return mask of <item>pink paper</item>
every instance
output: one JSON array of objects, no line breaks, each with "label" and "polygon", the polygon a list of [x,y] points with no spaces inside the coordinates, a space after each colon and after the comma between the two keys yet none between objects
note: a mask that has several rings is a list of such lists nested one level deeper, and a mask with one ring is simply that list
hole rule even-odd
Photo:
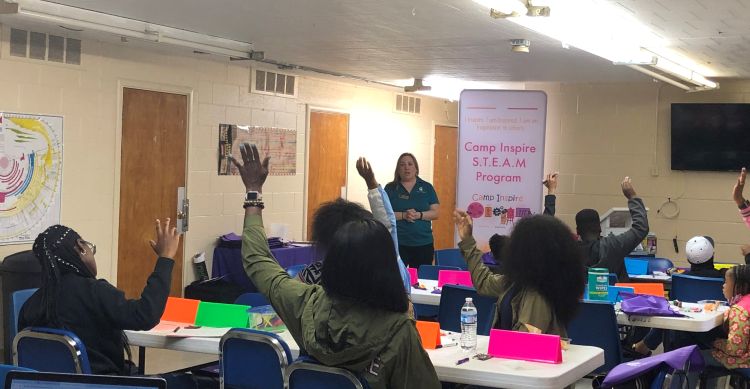
[{"label": "pink paper", "polygon": [[415,268],[409,268],[407,269],[410,275],[410,279],[411,285],[414,285],[418,283],[418,276],[417,269]]},{"label": "pink paper", "polygon": [[557,364],[562,363],[560,336],[556,335],[540,334],[492,329],[490,335],[488,354],[501,358]]},{"label": "pink paper", "polygon": [[438,274],[438,287],[441,287],[446,284],[453,285],[461,285],[466,286],[473,287],[471,276],[469,271],[444,270],[440,270]]}]

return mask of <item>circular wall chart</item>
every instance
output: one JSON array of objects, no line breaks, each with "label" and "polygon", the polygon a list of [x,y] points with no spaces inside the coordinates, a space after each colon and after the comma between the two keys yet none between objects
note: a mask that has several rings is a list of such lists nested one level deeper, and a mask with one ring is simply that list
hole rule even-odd
[{"label": "circular wall chart", "polygon": [[5,243],[24,242],[32,240],[49,225],[59,223],[60,209],[60,192],[62,169],[62,117],[1,113],[0,118],[0,241]]}]

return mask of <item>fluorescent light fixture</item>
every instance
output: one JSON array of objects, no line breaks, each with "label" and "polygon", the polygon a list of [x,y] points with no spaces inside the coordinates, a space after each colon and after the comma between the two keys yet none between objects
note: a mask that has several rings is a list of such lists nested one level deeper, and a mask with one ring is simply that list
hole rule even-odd
[{"label": "fluorescent light fixture", "polygon": [[[669,49],[669,42],[636,19],[633,14],[614,2],[602,0],[534,0],[534,6],[544,5],[550,7],[551,11],[548,17],[528,17],[524,12],[517,12],[513,15],[503,17],[507,20],[559,41],[566,45],[570,45],[618,64],[632,66],[636,65],[653,68],[652,73],[660,74],[662,78],[675,78],[675,82],[694,90],[712,89],[718,87],[717,83],[706,79],[693,62],[683,56],[675,55]],[[526,6],[526,0],[473,0],[483,6],[497,9],[504,7],[502,12],[516,10],[517,5]]]},{"label": "fluorescent light fixture", "polygon": [[19,7],[17,15],[37,21],[85,30],[102,32],[132,38],[181,46],[223,56],[239,58],[249,58],[253,48],[252,44],[193,32],[116,16],[74,7],[37,0],[17,0]]}]

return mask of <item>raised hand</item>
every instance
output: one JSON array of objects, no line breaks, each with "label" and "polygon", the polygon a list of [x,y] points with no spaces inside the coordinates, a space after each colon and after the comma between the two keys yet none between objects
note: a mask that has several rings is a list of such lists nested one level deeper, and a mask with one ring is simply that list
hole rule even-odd
[{"label": "raised hand", "polygon": [[458,230],[461,240],[465,240],[472,237],[473,221],[471,217],[465,212],[461,210],[456,209],[453,216],[455,224]]},{"label": "raised hand", "polygon": [[543,181],[543,185],[547,188],[549,196],[555,194],[558,183],[557,179],[558,181],[559,172],[553,172],[555,173],[551,173],[547,174],[546,179]]},{"label": "raised hand", "polygon": [[374,176],[374,173],[369,162],[363,157],[361,157],[357,160],[356,167],[359,174],[365,181],[367,185],[368,189],[373,189],[377,188],[378,184]]},{"label": "raised hand", "polygon": [[229,156],[230,161],[238,168],[241,177],[247,191],[255,191],[262,192],[262,187],[269,173],[269,164],[270,156],[265,157],[261,162],[257,146],[253,144],[243,143],[240,148],[243,164],[241,164],[233,157]]},{"label": "raised hand", "polygon": [[180,235],[174,226],[170,226],[170,218],[167,218],[163,227],[159,219],[155,220],[156,228],[156,241],[152,240],[148,241],[157,256],[167,258],[174,259],[175,256],[179,248]]},{"label": "raised hand", "polygon": [[737,179],[737,181],[733,189],[733,198],[736,203],[738,207],[742,207],[745,203],[746,200],[744,199],[743,194],[744,187],[746,175],[746,169],[747,168],[743,167]]},{"label": "raised hand", "polygon": [[621,185],[624,196],[629,200],[635,197],[636,197],[636,193],[631,182],[631,178],[626,176],[623,181]]},{"label": "raised hand", "polygon": [[750,254],[750,244],[746,244],[741,246],[741,252],[743,256],[748,256],[746,255]]}]

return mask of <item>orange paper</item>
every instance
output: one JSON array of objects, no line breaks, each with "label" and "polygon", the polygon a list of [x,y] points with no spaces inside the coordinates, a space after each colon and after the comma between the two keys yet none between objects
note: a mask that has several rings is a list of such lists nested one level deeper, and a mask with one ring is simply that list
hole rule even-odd
[{"label": "orange paper", "polygon": [[428,349],[435,349],[441,344],[440,337],[440,328],[438,322],[418,321],[416,323],[416,327],[419,333],[422,343],[423,348]]},{"label": "orange paper", "polygon": [[163,314],[160,320],[193,324],[195,321],[200,301],[198,300],[173,297],[168,297],[167,303]]},{"label": "orange paper", "polygon": [[665,292],[663,283],[616,283],[615,286],[622,287],[631,287],[634,289],[634,293],[639,294],[652,295],[661,297],[665,297]]}]

